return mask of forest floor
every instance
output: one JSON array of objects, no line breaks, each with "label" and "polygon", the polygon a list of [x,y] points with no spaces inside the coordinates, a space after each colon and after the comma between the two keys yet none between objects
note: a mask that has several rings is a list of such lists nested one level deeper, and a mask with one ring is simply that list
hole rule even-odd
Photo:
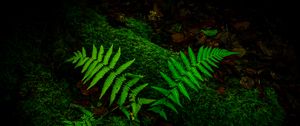
[{"label": "forest floor", "polygon": [[[247,8],[240,5],[235,5],[220,3],[212,3],[212,2],[192,4],[188,2],[166,3],[161,2],[153,3],[139,3],[136,1],[130,2],[118,3],[108,2],[96,6],[88,4],[84,6],[89,6],[104,13],[110,20],[113,25],[117,25],[122,24],[122,17],[132,17],[146,20],[152,27],[154,31],[152,41],[161,46],[176,51],[186,51],[187,47],[191,47],[196,49],[203,45],[207,46],[224,48],[239,52],[240,63],[234,64],[234,68],[226,71],[218,71],[214,76],[221,84],[226,78],[226,76],[234,74],[239,75],[240,79],[240,84],[245,88],[257,88],[263,91],[264,87],[269,86],[274,87],[278,94],[278,99],[286,113],[285,125],[294,125],[299,116],[300,99],[298,94],[300,90],[298,57],[296,53],[297,47],[294,43],[295,41],[295,33],[290,30],[291,26],[290,17],[284,16],[283,12],[275,11],[276,15],[274,16],[271,6],[268,11],[263,10],[265,4],[261,4],[258,8]],[[14,38],[20,40],[28,33],[50,33],[50,35],[39,36],[42,39],[51,38],[51,33],[55,32],[55,28],[59,19],[51,19],[52,22],[45,20],[39,20],[39,18],[49,19],[55,17],[59,14],[59,9],[48,8],[44,9],[41,6],[42,12],[36,13],[36,9],[30,9],[23,12],[10,14],[8,18],[9,24],[3,27],[5,31],[4,36],[4,42],[12,38],[8,37],[17,35],[20,38]],[[209,36],[202,31],[207,30],[217,30],[216,34]],[[220,92],[224,92],[225,86],[220,86]],[[9,55],[9,48],[5,48],[5,53]],[[224,62],[225,65],[233,66],[232,64]],[[262,92],[260,97],[265,97]],[[31,34],[33,38],[36,35]],[[49,39],[45,41],[52,42]]]}]

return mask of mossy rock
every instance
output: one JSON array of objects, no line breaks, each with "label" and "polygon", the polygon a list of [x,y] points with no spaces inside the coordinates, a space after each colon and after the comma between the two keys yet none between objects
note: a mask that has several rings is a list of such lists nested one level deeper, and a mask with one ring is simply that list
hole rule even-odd
[{"label": "mossy rock", "polygon": [[259,91],[256,89],[249,90],[247,89],[228,89],[225,94],[221,95],[214,92],[193,93],[193,98],[191,102],[186,102],[186,108],[183,108],[181,112],[181,116],[175,116],[175,120],[186,120],[183,122],[174,122],[177,124],[189,126],[202,125],[221,125],[226,126],[237,125],[250,126],[255,125],[266,126],[270,125],[279,126],[283,124],[284,114],[284,110],[279,104],[277,100],[277,96],[273,88],[265,88],[265,98],[263,99],[259,97]]},{"label": "mossy rock", "polygon": [[[121,47],[122,51],[122,56],[121,61],[125,62],[135,58],[134,64],[128,68],[128,71],[136,74],[140,74],[144,76],[141,83],[145,82],[152,86],[159,85],[167,85],[166,83],[159,74],[160,72],[169,73],[167,66],[167,62],[170,57],[177,59],[178,53],[165,49],[153,43],[146,37],[140,34],[143,28],[133,28],[123,27],[115,28],[110,26],[105,17],[90,9],[71,8],[70,12],[74,13],[68,20],[73,28],[75,35],[78,35],[82,43],[75,49],[78,50],[83,46],[87,48],[92,47],[93,43],[97,46],[103,45],[106,50],[112,45],[115,47]],[[176,116],[170,117],[170,120],[186,120],[182,123],[175,121],[173,122],[182,125],[279,125],[282,123],[284,114],[283,110],[278,103],[276,99],[276,94],[274,90],[270,88],[266,89],[266,100],[259,99],[258,94],[258,90],[254,89],[250,90],[234,88],[236,89],[227,90],[227,94],[225,96],[221,96],[215,92],[211,91],[207,92],[207,91],[194,92],[191,98],[191,102],[184,101],[185,108],[181,109],[180,114]],[[113,51],[115,52],[117,48]],[[154,96],[148,95],[150,97]]]},{"label": "mossy rock", "polygon": [[[159,72],[168,72],[167,64],[167,60],[171,57],[176,57],[177,53],[163,48],[153,43],[146,37],[144,37],[148,35],[140,35],[144,31],[150,32],[152,30],[145,26],[138,26],[140,24],[145,24],[140,21],[130,18],[128,19],[130,27],[115,28],[109,25],[105,16],[100,15],[94,11],[90,9],[83,9],[75,7],[70,9],[71,15],[68,19],[68,21],[74,30],[74,36],[79,35],[78,39],[82,40],[81,46],[78,46],[77,50],[81,49],[82,46],[87,48],[87,52],[90,52],[92,45],[98,46],[103,45],[106,51],[112,45],[114,45],[114,52],[116,52],[119,46],[122,50],[121,62],[125,62],[130,60],[135,59],[135,61],[128,69],[129,72],[142,75],[145,77],[141,81],[141,83],[146,82],[151,84],[149,85],[160,85],[164,83],[163,79],[159,76]],[[139,27],[135,27],[135,24]]]}]

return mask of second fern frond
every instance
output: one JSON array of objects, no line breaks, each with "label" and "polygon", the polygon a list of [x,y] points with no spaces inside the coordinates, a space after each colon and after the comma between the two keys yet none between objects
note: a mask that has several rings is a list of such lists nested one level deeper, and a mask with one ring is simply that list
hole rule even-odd
[{"label": "second fern frond", "polygon": [[170,71],[172,75],[170,76],[162,72],[160,73],[162,77],[167,83],[169,86],[168,90],[164,88],[153,86],[151,87],[158,91],[166,97],[157,101],[152,104],[150,110],[160,114],[163,118],[167,119],[166,115],[161,106],[161,105],[165,106],[169,108],[173,111],[177,113],[177,109],[176,109],[175,105],[182,107],[182,105],[180,102],[180,93],[189,100],[191,99],[186,86],[196,91],[206,88],[203,84],[202,86],[201,83],[206,78],[211,78],[214,71],[213,67],[219,68],[217,64],[225,57],[239,53],[233,52],[223,49],[202,46],[198,51],[197,57],[194,53],[191,48],[188,48],[188,57],[182,52],[180,52],[180,57],[181,61],[178,61],[172,58],[168,61],[168,66]]}]

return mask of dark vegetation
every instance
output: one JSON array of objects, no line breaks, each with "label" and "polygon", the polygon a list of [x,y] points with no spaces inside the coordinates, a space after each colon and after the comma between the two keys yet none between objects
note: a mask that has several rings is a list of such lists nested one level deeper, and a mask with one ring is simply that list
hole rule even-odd
[{"label": "dark vegetation", "polygon": [[[137,58],[137,62],[131,70],[140,73],[148,72],[144,80],[157,85],[161,82],[157,77],[160,70],[167,69],[161,66],[165,61],[160,56],[173,56],[175,52],[181,51],[186,52],[189,46],[196,51],[201,46],[217,47],[239,52],[239,56],[229,57],[220,64],[220,68],[214,72],[214,78],[205,84],[216,92],[191,92],[193,95],[192,102],[184,101],[186,107],[180,110],[180,115],[168,116],[169,120],[165,121],[154,113],[141,112],[142,121],[141,125],[228,125],[232,124],[249,125],[299,125],[298,119],[299,113],[299,98],[298,94],[300,90],[299,75],[298,49],[297,42],[298,38],[295,3],[282,1],[278,2],[265,0],[261,1],[202,1],[182,0],[168,1],[155,0],[151,1],[143,0],[131,0],[125,2],[121,0],[104,0],[100,1],[94,0],[67,0],[65,1],[11,1],[2,5],[1,42],[0,84],[1,83],[0,97],[2,120],[12,125],[57,125],[62,124],[62,120],[84,120],[81,111],[77,111],[73,104],[78,104],[93,112],[96,116],[88,119],[103,125],[129,125],[128,121],[121,112],[109,113],[107,108],[91,108],[97,94],[97,90],[85,91],[80,85],[81,75],[73,69],[73,65],[63,63],[72,53],[84,46],[88,48],[94,43],[103,42],[107,49],[113,43],[123,47],[125,55],[122,60],[127,61],[132,58],[128,56],[138,57],[137,50],[147,50],[148,52],[142,54],[154,54],[143,60]],[[136,41],[141,41],[147,45],[158,45],[147,48],[140,46],[133,48],[126,48],[128,39],[138,45]],[[149,51],[159,47],[169,50],[171,52],[155,54]],[[200,30],[217,29],[217,34],[210,36]],[[87,28],[89,24],[93,26],[108,25],[95,30]],[[151,90],[145,89],[145,96],[152,96]],[[91,10],[101,18],[90,15]],[[153,65],[155,60],[159,62],[157,66]],[[106,118],[96,119],[105,114]],[[135,20],[141,20],[144,24],[140,24]],[[107,21],[99,20],[105,17]],[[72,8],[81,8],[73,11]],[[85,114],[90,114],[84,110]],[[239,121],[235,120],[239,116]],[[144,65],[151,62],[152,64]]]}]

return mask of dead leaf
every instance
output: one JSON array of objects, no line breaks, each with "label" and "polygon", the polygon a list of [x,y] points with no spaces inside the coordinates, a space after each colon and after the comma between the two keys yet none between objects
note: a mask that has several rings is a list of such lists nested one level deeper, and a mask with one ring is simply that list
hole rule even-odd
[{"label": "dead leaf", "polygon": [[233,24],[233,27],[236,29],[234,30],[242,31],[247,30],[249,28],[250,24],[250,22],[246,21],[240,21],[242,22],[237,22]]},{"label": "dead leaf", "polygon": [[224,94],[225,92],[225,87],[219,87],[217,90],[218,94]]},{"label": "dead leaf", "polygon": [[246,68],[244,71],[245,74],[248,75],[253,76],[257,74],[257,70],[256,70],[252,68]]},{"label": "dead leaf", "polygon": [[255,84],[255,81],[251,78],[247,76],[245,76],[241,78],[240,83],[243,87],[247,89],[251,89]]},{"label": "dead leaf", "polygon": [[92,112],[93,110],[93,114],[98,115],[98,116],[102,115],[108,111],[107,108],[103,107],[97,107],[93,108]]},{"label": "dead leaf", "polygon": [[173,42],[178,43],[180,43],[184,41],[185,39],[185,37],[183,33],[173,33],[171,36]]},{"label": "dead leaf", "polygon": [[203,33],[202,33],[198,35],[196,39],[197,39],[197,43],[201,44],[202,45],[205,43],[207,38],[206,37]]}]

